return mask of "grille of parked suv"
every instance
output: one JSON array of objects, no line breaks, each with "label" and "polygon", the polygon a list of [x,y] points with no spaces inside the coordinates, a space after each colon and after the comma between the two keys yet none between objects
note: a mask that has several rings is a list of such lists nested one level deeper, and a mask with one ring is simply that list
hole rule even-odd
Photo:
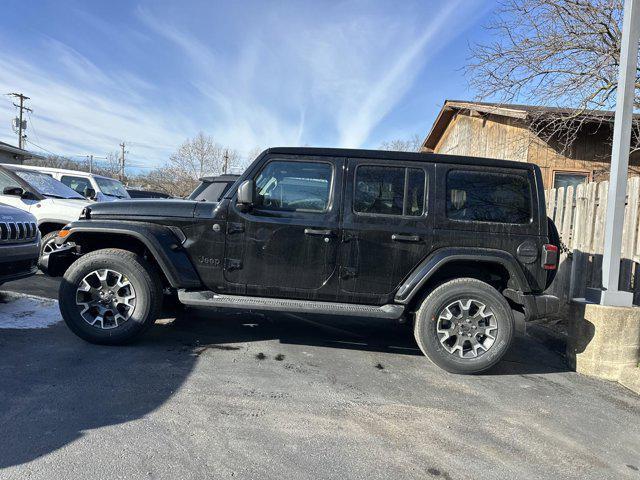
[{"label": "grille of parked suv", "polygon": [[0,222],[0,243],[19,242],[24,242],[32,240],[36,238],[38,233],[37,227],[34,222]]}]

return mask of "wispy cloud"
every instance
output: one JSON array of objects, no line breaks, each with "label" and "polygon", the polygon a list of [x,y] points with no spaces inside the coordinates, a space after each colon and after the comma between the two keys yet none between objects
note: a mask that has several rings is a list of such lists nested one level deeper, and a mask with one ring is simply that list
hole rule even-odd
[{"label": "wispy cloud", "polygon": [[[197,127],[195,122],[182,130],[175,126],[177,122],[169,122],[168,112],[160,110],[146,99],[145,94],[154,88],[152,84],[127,72],[105,72],[72,48],[53,39],[44,39],[43,49],[48,53],[42,58],[54,58],[57,65],[54,70],[47,65],[39,66],[4,51],[0,51],[0,92],[22,91],[32,98],[30,104],[35,114],[30,115],[27,133],[33,150],[39,151],[41,147],[49,151],[67,155],[90,154],[102,155],[116,149],[122,140],[141,141],[140,146],[134,149],[136,156],[150,162],[164,160],[170,151]],[[15,113],[11,103],[2,101],[0,105],[0,115],[8,120]],[[2,139],[15,143],[15,138],[10,133],[7,127],[0,129]],[[192,123],[185,118],[183,124]]]},{"label": "wispy cloud", "polygon": [[[123,139],[131,142],[132,157],[153,165],[162,162],[182,141],[202,130],[213,135],[217,141],[245,153],[255,148],[279,145],[374,146],[380,128],[396,133],[397,126],[385,126],[385,120],[411,93],[419,81],[431,83],[429,88],[437,88],[438,80],[424,74],[429,62],[473,21],[483,2],[473,0],[437,2],[374,2],[353,0],[331,3],[320,2],[262,3],[243,4],[242,11],[221,12],[220,6],[205,2],[188,2],[184,9],[173,10],[165,3],[140,0],[142,5],[127,13],[126,25],[115,25],[89,11],[75,12],[104,40],[99,48],[86,37],[58,36],[48,30],[36,37],[34,49],[0,49],[0,92],[21,91],[33,98],[34,121],[28,132],[31,141],[49,150],[66,154],[112,152]],[[14,110],[9,101],[0,101],[0,117],[9,119]],[[8,122],[0,127],[0,139],[13,141]],[[456,29],[447,28],[456,14]]]}]

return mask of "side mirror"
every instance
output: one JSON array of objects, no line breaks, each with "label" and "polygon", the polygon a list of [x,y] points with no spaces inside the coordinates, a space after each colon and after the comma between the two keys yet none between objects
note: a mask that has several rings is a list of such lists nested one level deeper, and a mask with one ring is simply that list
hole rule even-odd
[{"label": "side mirror", "polygon": [[96,190],[90,187],[85,187],[84,191],[83,192],[84,197],[93,200],[95,200],[96,196]]},{"label": "side mirror", "polygon": [[254,203],[255,185],[253,180],[246,180],[239,185],[237,193],[237,205],[242,209],[249,209]]},{"label": "side mirror", "polygon": [[25,193],[25,191],[20,187],[13,187],[9,186],[11,187],[6,187],[2,190],[4,195],[8,195],[22,197]]}]

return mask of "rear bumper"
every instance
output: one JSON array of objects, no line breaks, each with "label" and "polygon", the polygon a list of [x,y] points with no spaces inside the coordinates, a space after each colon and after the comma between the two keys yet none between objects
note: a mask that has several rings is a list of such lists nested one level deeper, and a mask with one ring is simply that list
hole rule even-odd
[{"label": "rear bumper", "polygon": [[40,246],[39,241],[25,244],[0,245],[0,284],[10,281],[21,279],[36,274],[38,267],[38,261]]},{"label": "rear bumper", "polygon": [[558,313],[560,308],[560,302],[558,298],[552,295],[540,294],[526,294],[516,290],[508,289],[503,292],[504,296],[523,307],[525,316],[525,321],[548,317]]}]

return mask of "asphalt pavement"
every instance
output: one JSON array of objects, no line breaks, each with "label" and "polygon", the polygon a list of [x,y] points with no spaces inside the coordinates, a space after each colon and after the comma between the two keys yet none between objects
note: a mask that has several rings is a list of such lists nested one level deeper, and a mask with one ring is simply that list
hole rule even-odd
[{"label": "asphalt pavement", "polygon": [[[186,309],[177,313],[169,312],[139,343],[124,347],[99,347],[82,342],[60,322],[43,329],[0,329],[0,479],[192,479],[215,478],[278,479],[640,479],[640,398],[617,384],[591,379],[569,371],[562,358],[528,337],[518,337],[506,359],[483,376],[455,376],[438,369],[419,353],[409,328],[384,320]],[[56,298],[57,280],[40,276],[4,285],[0,289]]]}]

